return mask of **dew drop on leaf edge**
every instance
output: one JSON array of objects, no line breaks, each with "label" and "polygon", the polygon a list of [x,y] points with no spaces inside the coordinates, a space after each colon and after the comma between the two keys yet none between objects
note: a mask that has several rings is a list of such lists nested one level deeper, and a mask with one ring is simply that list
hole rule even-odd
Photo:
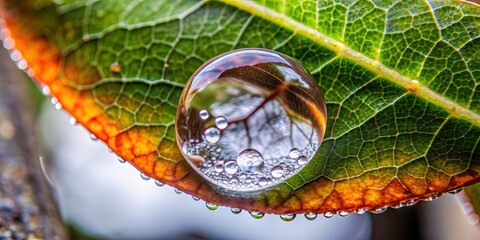
[{"label": "dew drop on leaf edge", "polygon": [[[177,141],[186,160],[195,171],[223,194],[240,195],[253,194],[281,183],[298,173],[312,158],[322,142],[326,126],[326,104],[323,95],[311,74],[296,60],[280,53],[265,49],[255,49],[251,48],[231,51],[213,58],[202,65],[188,81],[178,104],[175,126]],[[256,75],[255,79],[247,76]],[[309,93],[300,95],[299,92]]]}]

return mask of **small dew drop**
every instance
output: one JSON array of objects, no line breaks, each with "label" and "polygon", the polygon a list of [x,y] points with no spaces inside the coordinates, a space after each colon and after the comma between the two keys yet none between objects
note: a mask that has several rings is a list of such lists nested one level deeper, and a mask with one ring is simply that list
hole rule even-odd
[{"label": "small dew drop", "polygon": [[274,166],[276,167],[272,168],[271,175],[275,178],[279,178],[283,177],[285,172],[284,171],[282,167],[280,166]]},{"label": "small dew drop", "polygon": [[355,212],[359,215],[361,215],[365,213],[367,211],[365,209],[361,208],[359,209]]},{"label": "small dew drop", "polygon": [[263,218],[265,214],[260,212],[252,211],[254,212],[250,212],[250,214],[253,218],[258,219],[259,219]]},{"label": "small dew drop", "polygon": [[238,214],[242,212],[242,210],[238,208],[232,208],[230,209],[233,214]]},{"label": "small dew drop", "polygon": [[305,215],[304,215],[307,220],[315,220],[317,218],[317,214],[313,212],[307,212],[309,213],[305,213]]},{"label": "small dew drop", "polygon": [[308,158],[305,156],[300,156],[297,161],[298,164],[300,165],[304,165],[308,162]]},{"label": "small dew drop", "polygon": [[377,208],[372,211],[371,212],[375,214],[379,214],[384,212],[388,209],[387,208],[386,206],[378,208]]},{"label": "small dew drop", "polygon": [[226,118],[222,116],[218,117],[215,120],[216,127],[221,130],[225,129],[228,125],[228,122]]},{"label": "small dew drop", "polygon": [[289,153],[289,157],[292,159],[297,159],[299,158],[301,153],[299,149],[297,148],[292,148]]},{"label": "small dew drop", "polygon": [[239,168],[236,162],[234,161],[229,161],[225,163],[225,172],[231,175],[232,175],[238,172],[238,168]]},{"label": "small dew drop", "polygon": [[61,103],[57,103],[54,105],[55,109],[59,110],[62,109],[62,104]]},{"label": "small dew drop", "polygon": [[205,120],[209,118],[209,114],[207,110],[201,110],[199,113],[200,118],[203,120]]},{"label": "small dew drop", "polygon": [[120,163],[124,163],[127,161],[121,157],[119,157],[117,158]]},{"label": "small dew drop", "polygon": [[46,96],[49,96],[51,93],[50,88],[46,85],[42,87],[42,94]]},{"label": "small dew drop", "polygon": [[150,177],[147,175],[143,173],[140,174],[140,175],[143,180],[150,180]]},{"label": "small dew drop", "polygon": [[192,196],[192,199],[195,201],[199,201],[200,199],[198,197]]},{"label": "small dew drop", "polygon": [[155,185],[157,185],[159,187],[163,187],[165,184],[162,182],[158,180],[155,180]]},{"label": "small dew drop", "polygon": [[348,211],[341,211],[337,213],[339,214],[338,215],[342,217],[344,217],[348,216],[349,212],[348,214]]},{"label": "small dew drop", "polygon": [[96,141],[99,139],[93,134],[94,133],[90,134],[90,138],[92,141]]},{"label": "small dew drop", "polygon": [[457,194],[463,191],[464,188],[460,188],[456,189],[448,192],[451,194]]},{"label": "small dew drop", "polygon": [[203,165],[206,161],[202,156],[196,155],[190,155],[189,159],[192,160],[190,161],[196,165]]},{"label": "small dew drop", "polygon": [[282,214],[281,216],[280,214],[280,218],[284,221],[288,221],[287,222],[294,220],[296,216],[296,214]]},{"label": "small dew drop", "polygon": [[325,218],[329,218],[333,217],[334,214],[331,212],[326,212],[323,214]]},{"label": "small dew drop", "polygon": [[220,133],[219,129],[218,129],[214,127],[209,127],[211,128],[206,129],[204,133],[205,139],[210,143],[217,143],[219,141],[220,137]]},{"label": "small dew drop", "polygon": [[217,210],[218,209],[218,205],[217,205],[210,203],[206,203],[206,207],[210,210]]},{"label": "small dew drop", "polygon": [[72,126],[76,124],[77,124],[77,120],[73,117],[72,116],[69,120],[69,122]]},{"label": "small dew drop", "polygon": [[51,104],[54,105],[60,102],[58,100],[56,97],[52,97],[50,100]]},{"label": "small dew drop", "polygon": [[176,188],[174,188],[174,192],[178,194],[181,194],[182,192],[182,191]]},{"label": "small dew drop", "polygon": [[253,149],[245,149],[238,155],[236,161],[238,165],[243,171],[253,173],[260,172],[263,170],[264,166],[264,160],[262,155],[257,150]]}]

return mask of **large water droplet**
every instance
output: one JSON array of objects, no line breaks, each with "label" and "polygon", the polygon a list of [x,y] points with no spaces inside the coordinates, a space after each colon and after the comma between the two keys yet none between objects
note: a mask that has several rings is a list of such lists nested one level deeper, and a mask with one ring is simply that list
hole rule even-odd
[{"label": "large water droplet", "polygon": [[[177,110],[176,125],[177,141],[187,162],[203,177],[210,183],[227,194],[253,194],[260,190],[272,187],[290,178],[300,171],[312,158],[323,140],[326,124],[326,107],[324,98],[313,78],[299,62],[287,56],[273,51],[261,49],[242,49],[223,54],[203,64],[189,80],[183,91]],[[224,164],[221,172],[218,164]],[[236,162],[236,166],[231,161]]]},{"label": "large water droplet", "polygon": [[264,166],[264,159],[262,155],[257,150],[253,149],[247,149],[243,151],[242,151],[237,157],[236,161],[238,165],[243,171],[251,173],[255,173],[260,172],[263,170]]}]

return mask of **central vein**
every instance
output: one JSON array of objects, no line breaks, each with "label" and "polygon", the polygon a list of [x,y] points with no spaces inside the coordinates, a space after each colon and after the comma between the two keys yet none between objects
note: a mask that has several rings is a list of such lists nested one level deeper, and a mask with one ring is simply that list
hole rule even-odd
[{"label": "central vein", "polygon": [[316,30],[309,27],[300,22],[294,20],[287,16],[252,1],[234,0],[219,0],[226,4],[230,5],[271,22],[279,25],[296,33],[304,35],[320,45],[347,59],[349,59],[358,64],[393,83],[401,86],[410,91],[417,96],[425,100],[441,107],[450,113],[452,116],[466,120],[480,127],[480,115],[461,105],[449,99],[421,84],[416,80],[403,75],[379,62],[379,61],[372,59],[336,40],[321,33]]}]

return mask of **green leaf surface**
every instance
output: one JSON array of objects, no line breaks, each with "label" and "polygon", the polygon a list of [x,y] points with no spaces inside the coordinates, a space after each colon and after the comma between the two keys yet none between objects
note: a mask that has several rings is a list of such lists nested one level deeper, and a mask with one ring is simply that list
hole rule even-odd
[{"label": "green leaf surface", "polygon": [[[472,4],[448,1],[226,1],[113,1],[28,1],[22,4],[5,0],[4,16],[16,45],[40,80],[49,86],[52,93],[73,116],[120,155],[148,175],[207,201],[244,209],[274,213],[301,212],[351,211],[362,208],[372,210],[385,206],[400,205],[445,192],[478,181],[480,169],[480,8]],[[191,169],[177,149],[174,126],[176,107],[184,85],[196,69],[207,60],[230,50],[249,47],[272,49],[298,59],[311,72],[325,96],[327,102],[328,122],[325,139],[314,159],[298,174],[280,185],[257,196],[231,197],[219,194]]]}]

